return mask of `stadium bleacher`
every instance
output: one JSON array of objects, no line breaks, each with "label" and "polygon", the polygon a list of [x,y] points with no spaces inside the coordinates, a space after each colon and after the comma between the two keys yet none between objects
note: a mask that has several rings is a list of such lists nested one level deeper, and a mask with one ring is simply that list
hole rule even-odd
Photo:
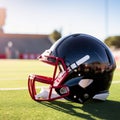
[{"label": "stadium bleacher", "polygon": [[28,34],[0,34],[0,58],[12,58],[29,59],[34,59],[45,50],[49,48],[52,44],[52,43],[49,38],[49,35],[44,35],[32,34],[34,35]]}]

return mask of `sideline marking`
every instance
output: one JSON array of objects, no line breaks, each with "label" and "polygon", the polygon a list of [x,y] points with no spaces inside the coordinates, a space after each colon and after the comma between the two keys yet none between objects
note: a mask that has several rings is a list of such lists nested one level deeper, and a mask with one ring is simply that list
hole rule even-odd
[{"label": "sideline marking", "polygon": [[29,88],[25,87],[20,87],[22,88],[0,88],[0,91],[7,90],[5,91],[10,90],[27,90]]},{"label": "sideline marking", "polygon": [[[26,87],[22,87],[20,88],[0,88],[0,92],[1,91],[14,90],[28,90],[28,88]],[[118,81],[113,81],[112,84],[120,84],[120,80],[116,80]],[[42,87],[42,86],[41,85],[41,87]]]}]

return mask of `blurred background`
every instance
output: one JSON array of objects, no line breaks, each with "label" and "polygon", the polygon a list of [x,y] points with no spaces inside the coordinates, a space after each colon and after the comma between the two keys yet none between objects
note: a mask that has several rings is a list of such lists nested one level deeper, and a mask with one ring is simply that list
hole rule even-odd
[{"label": "blurred background", "polygon": [[89,34],[99,39],[104,42],[109,46],[112,51],[114,55],[116,60],[120,60],[120,29],[119,31],[120,25],[120,0],[59,0],[61,1],[55,0],[0,0],[0,59],[34,59],[45,50],[49,48],[54,42],[60,38],[70,34],[77,33],[82,33]]}]

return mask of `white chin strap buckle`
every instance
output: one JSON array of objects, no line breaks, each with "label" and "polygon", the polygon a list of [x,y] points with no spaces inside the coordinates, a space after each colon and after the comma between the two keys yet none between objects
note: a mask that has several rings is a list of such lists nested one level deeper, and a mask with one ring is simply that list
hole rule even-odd
[{"label": "white chin strap buckle", "polygon": [[104,92],[106,93],[101,93],[97,94],[92,98],[94,99],[104,101],[106,100],[109,95],[109,92]]}]

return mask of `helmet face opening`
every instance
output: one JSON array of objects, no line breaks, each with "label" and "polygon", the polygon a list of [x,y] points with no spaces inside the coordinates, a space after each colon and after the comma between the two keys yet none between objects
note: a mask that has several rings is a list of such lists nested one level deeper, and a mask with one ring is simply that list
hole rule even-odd
[{"label": "helmet face opening", "polygon": [[[69,90],[67,86],[63,85],[60,85],[63,80],[65,79],[68,74],[68,71],[65,64],[64,65],[64,61],[62,59],[51,56],[46,56],[46,54],[42,54],[39,58],[41,66],[42,66],[43,70],[46,74],[47,75],[35,75],[33,74],[29,75],[28,80],[28,89],[30,94],[32,98],[33,99],[37,101],[45,101],[45,100],[49,101],[65,97],[66,96],[69,94]],[[58,88],[62,88],[63,91],[63,95],[57,95],[57,93],[55,93],[55,89],[57,89]]]}]

